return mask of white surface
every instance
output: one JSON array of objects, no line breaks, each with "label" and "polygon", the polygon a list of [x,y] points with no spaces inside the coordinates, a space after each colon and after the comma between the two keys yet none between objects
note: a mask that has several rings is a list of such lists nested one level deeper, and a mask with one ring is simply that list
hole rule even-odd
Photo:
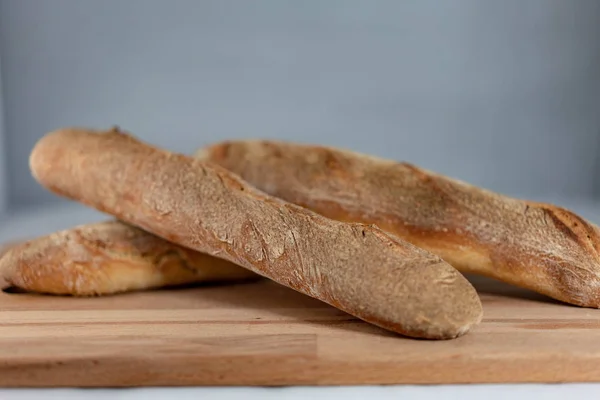
[{"label": "white surface", "polygon": [[[459,400],[482,399],[489,400],[530,398],[541,395],[545,399],[585,398],[589,399],[600,398],[600,383],[598,384],[504,385],[466,385],[390,386],[332,387],[251,388],[154,388],[132,389],[46,389],[32,390],[0,389],[0,400],[51,399],[104,399],[119,400],[142,399],[146,400],[176,398],[180,400],[193,399],[232,399],[237,398],[250,399],[299,399],[310,398],[311,400],[339,398],[346,400],[371,398],[384,399],[455,399]],[[104,220],[112,217],[73,203],[64,203],[57,206],[14,214],[0,225],[0,242],[22,238],[38,236],[75,225]],[[587,200],[572,200],[545,199],[569,208],[596,223],[600,220],[600,205]]]},{"label": "white surface", "polygon": [[73,389],[45,390],[0,390],[0,399],[5,400],[46,399],[62,399],[67,400],[76,399],[147,400],[176,398],[177,400],[200,399],[230,399],[259,400],[282,399],[291,400],[308,398],[312,400],[325,399],[363,400],[368,399],[414,399],[475,400],[534,399],[539,396],[545,400],[564,400],[568,397],[576,399],[596,399],[600,393],[600,384],[561,384],[559,385],[471,385],[417,386],[373,386],[351,387],[328,387],[324,388],[310,387],[286,388],[178,388],[77,390]]}]

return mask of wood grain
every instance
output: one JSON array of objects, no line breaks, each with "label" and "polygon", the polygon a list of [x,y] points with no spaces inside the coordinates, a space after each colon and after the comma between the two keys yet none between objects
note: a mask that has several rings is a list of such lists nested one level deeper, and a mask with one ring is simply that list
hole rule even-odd
[{"label": "wood grain", "polygon": [[135,293],[95,298],[76,298],[22,294],[0,293],[0,387],[51,387],[64,386],[93,387],[211,385],[309,385],[429,383],[540,382],[575,382],[600,381],[600,311],[565,305],[536,294],[480,278],[472,278],[482,297],[485,315],[483,323],[465,336],[454,340],[433,342],[404,338],[365,323],[323,303],[266,280],[253,283]]}]

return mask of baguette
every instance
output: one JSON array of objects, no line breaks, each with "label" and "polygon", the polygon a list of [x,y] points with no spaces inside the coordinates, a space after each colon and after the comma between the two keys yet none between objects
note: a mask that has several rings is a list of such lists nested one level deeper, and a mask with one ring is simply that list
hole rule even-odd
[{"label": "baguette", "polygon": [[377,158],[341,149],[279,141],[223,141],[199,150],[196,157],[215,163],[239,175],[248,182],[267,193],[308,208],[325,216],[339,220],[374,224],[386,231],[440,256],[461,272],[483,275],[538,292],[558,300],[580,306],[598,308],[600,303],[599,229],[570,211],[553,205],[511,198],[405,163]]},{"label": "baguette", "polygon": [[30,167],[36,180],[52,192],[81,202],[179,245],[227,260],[284,285],[334,306],[350,314],[386,329],[412,337],[435,339],[448,339],[462,335],[482,319],[482,307],[476,291],[462,275],[439,257],[389,235],[373,226],[335,221],[298,206],[270,196],[254,188],[234,174],[218,166],[151,146],[116,128],[107,132],[72,128],[51,132],[37,142],[30,156]]},{"label": "baguette", "polygon": [[[14,246],[18,243],[13,241],[13,242],[6,243],[0,244],[0,259]],[[0,290],[3,290],[9,288],[10,286],[6,280],[2,278],[1,273],[0,275]]]},{"label": "baguette", "polygon": [[77,227],[38,238],[13,246],[0,260],[0,275],[9,285],[26,291],[49,294],[82,296],[103,295],[195,283],[245,280],[258,277],[254,273],[224,260],[190,250],[166,241],[140,229],[118,221],[107,221]]}]

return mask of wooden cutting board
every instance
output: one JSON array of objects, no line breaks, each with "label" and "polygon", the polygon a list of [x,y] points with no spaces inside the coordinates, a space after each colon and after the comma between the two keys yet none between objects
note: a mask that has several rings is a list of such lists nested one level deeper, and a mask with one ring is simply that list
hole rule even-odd
[{"label": "wooden cutting board", "polygon": [[323,303],[268,281],[240,284],[155,291],[96,298],[75,298],[0,292],[0,387],[230,385],[313,385],[364,384],[600,381],[600,310],[582,309],[558,303],[535,294],[480,278],[472,280],[481,293],[485,315],[483,323],[466,336],[450,341],[428,341],[403,338],[360,321]]}]

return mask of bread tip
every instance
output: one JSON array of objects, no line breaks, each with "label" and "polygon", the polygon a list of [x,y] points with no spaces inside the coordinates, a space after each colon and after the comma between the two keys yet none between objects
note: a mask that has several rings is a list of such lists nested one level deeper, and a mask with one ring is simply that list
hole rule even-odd
[{"label": "bread tip", "polygon": [[451,267],[444,262],[440,263],[448,271],[452,270],[453,274],[448,274],[446,280],[447,284],[443,285],[443,303],[438,306],[447,310],[441,314],[446,315],[440,322],[445,326],[445,331],[449,338],[456,338],[464,335],[474,327],[480,324],[483,318],[484,311],[480,298],[476,290],[472,285],[462,274]]},{"label": "bread tip", "polygon": [[14,284],[13,279],[15,274],[16,262],[14,254],[14,248],[10,248],[5,253],[0,255],[0,283],[7,287]]}]

